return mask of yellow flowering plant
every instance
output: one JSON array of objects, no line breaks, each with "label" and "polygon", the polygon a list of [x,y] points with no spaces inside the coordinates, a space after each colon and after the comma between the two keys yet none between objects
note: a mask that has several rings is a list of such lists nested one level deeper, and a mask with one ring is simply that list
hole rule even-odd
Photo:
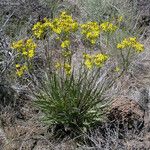
[{"label": "yellow flowering plant", "polygon": [[[116,47],[117,47],[117,50],[118,48],[120,52],[123,60],[122,61],[124,69],[127,70],[130,63],[130,61],[134,55],[135,51],[137,53],[143,52],[144,50],[144,45],[139,42],[138,42],[136,37],[127,37],[129,38],[125,38],[119,43],[118,43]],[[123,56],[123,53],[127,53],[126,55],[124,54]]]},{"label": "yellow flowering plant", "polygon": [[139,53],[143,51],[144,51],[144,45],[138,42],[136,38],[137,37],[128,37],[130,38],[125,38],[122,42],[117,44],[117,48],[120,49],[131,48],[135,50],[135,51]]},{"label": "yellow flowering plant", "polygon": [[66,40],[61,43],[61,48],[69,48],[70,44],[70,41],[68,40]]},{"label": "yellow flowering plant", "polygon": [[31,57],[32,59],[35,53],[35,50],[37,46],[36,45],[32,39],[26,39],[24,40],[20,40],[16,42],[13,42],[11,48],[16,49],[19,53],[20,54],[24,56],[25,57],[30,59]]},{"label": "yellow flowering plant", "polygon": [[[82,129],[86,129],[100,121],[103,117],[104,112],[103,111],[109,101],[106,99],[105,94],[115,82],[129,67],[129,60],[132,58],[133,52],[141,52],[144,50],[144,46],[136,40],[138,39],[134,37],[129,37],[124,39],[118,43],[114,36],[110,33],[117,34],[121,31],[116,24],[107,21],[100,24],[92,21],[84,23],[80,23],[74,20],[72,16],[65,12],[61,12],[59,16],[53,19],[44,18],[43,22],[39,22],[34,25],[32,29],[33,33],[33,39],[20,40],[12,44],[12,49],[13,47],[22,59],[17,59],[16,69],[16,73],[20,78],[25,73],[30,71],[30,75],[34,76],[34,80],[33,83],[35,86],[33,92],[36,99],[35,103],[44,112],[44,120],[51,125],[61,125],[64,129],[74,133],[80,133]],[[34,70],[34,66],[31,73],[29,65],[33,58],[39,58],[39,52],[44,61],[43,65],[38,67],[39,71]],[[115,64],[117,58],[122,59],[122,62],[118,61],[118,63],[111,68],[109,73],[104,73],[105,66],[111,61]],[[92,45],[89,49],[84,45],[84,41]],[[81,57],[75,62],[76,53],[79,53]],[[109,34],[108,43],[108,44],[103,41]],[[41,40],[43,44],[41,47],[37,43]],[[78,46],[74,46],[74,41],[79,42]],[[39,64],[33,61],[33,66]],[[52,47],[55,42],[57,47]],[[40,48],[36,51],[37,44]],[[39,78],[37,71],[41,73]],[[98,43],[101,43],[100,47]],[[107,81],[110,75],[109,81]],[[28,79],[32,81],[33,79]],[[20,63],[17,62],[20,60]]]},{"label": "yellow flowering plant", "polygon": [[95,55],[85,54],[83,55],[84,59],[84,65],[85,65],[87,69],[91,69],[95,66],[96,67],[102,67],[107,59],[108,59],[108,55],[100,53],[99,53]]},{"label": "yellow flowering plant", "polygon": [[77,21],[73,20],[72,16],[68,15],[66,12],[62,12],[59,17],[54,19],[53,22],[53,26],[52,28],[53,32],[57,33],[58,34],[63,34],[61,33],[69,34],[73,32],[77,31],[78,27],[78,25]]},{"label": "yellow flowering plant", "polygon": [[91,44],[95,44],[98,38],[99,38],[100,32],[100,28],[97,22],[88,22],[84,24],[81,24],[81,33],[84,37],[84,38],[90,42]]},{"label": "yellow flowering plant", "polygon": [[16,64],[16,68],[17,72],[16,70],[16,75],[20,77],[24,74],[24,72],[28,70],[27,65],[25,65],[25,64],[21,66],[20,64]]},{"label": "yellow flowering plant", "polygon": [[105,22],[101,24],[100,23],[100,27],[102,31],[107,32],[111,32],[109,33],[116,31],[117,27],[117,26],[112,24],[111,22]]},{"label": "yellow flowering plant", "polygon": [[72,32],[76,32],[78,29],[78,25],[77,21],[72,18],[73,17],[69,15],[65,12],[62,12],[58,18],[54,18],[53,20],[49,20],[46,18],[44,18],[43,22],[38,22],[33,26],[32,30],[35,37],[40,39],[40,38],[44,37],[44,33],[45,34],[47,30],[52,31],[55,33],[59,35],[63,34],[68,35],[72,33]]},{"label": "yellow flowering plant", "polygon": [[23,76],[24,72],[28,70],[29,65],[27,66],[26,64],[28,63],[29,64],[35,55],[35,52],[37,45],[33,40],[34,39],[29,38],[29,39],[20,40],[16,42],[13,42],[11,46],[11,48],[17,51],[18,53],[17,58],[18,60],[22,60],[21,64],[22,62],[25,63],[21,66],[20,64],[16,64],[16,73],[19,77]]}]

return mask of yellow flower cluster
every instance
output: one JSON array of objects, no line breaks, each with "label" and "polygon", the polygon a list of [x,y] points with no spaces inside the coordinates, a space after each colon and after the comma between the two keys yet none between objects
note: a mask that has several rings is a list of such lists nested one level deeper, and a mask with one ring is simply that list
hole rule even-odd
[{"label": "yellow flower cluster", "polygon": [[20,53],[28,58],[32,58],[34,56],[35,52],[35,50],[37,46],[32,39],[27,39],[29,40],[20,40],[16,42],[13,43],[11,47],[11,48],[15,49],[19,52],[22,52]]},{"label": "yellow flower cluster", "polygon": [[85,66],[89,69],[91,69],[95,66],[98,67],[102,67],[104,63],[108,58],[108,55],[100,53],[93,55],[88,54],[84,54],[83,56],[84,58],[84,62]]},{"label": "yellow flower cluster", "polygon": [[62,48],[69,48],[70,44],[70,41],[68,40],[66,40],[62,42],[61,45]]},{"label": "yellow flower cluster", "polygon": [[16,72],[17,76],[21,77],[24,73],[24,72],[28,70],[27,66],[25,64],[21,66],[20,64],[16,64],[16,67],[17,71]]},{"label": "yellow flower cluster", "polygon": [[100,28],[97,22],[88,22],[86,23],[81,25],[82,32],[81,30],[81,32],[86,38],[88,40],[92,43],[90,44],[95,44],[100,34]]},{"label": "yellow flower cluster", "polygon": [[35,23],[32,29],[33,33],[35,37],[40,38],[43,36],[44,31],[43,24],[41,22],[37,22],[36,25]]},{"label": "yellow flower cluster", "polygon": [[53,22],[52,30],[56,33],[58,34],[65,33],[67,34],[73,32],[77,31],[78,27],[78,25],[77,21],[73,20],[72,16],[68,15],[66,12],[62,12],[59,17],[54,19]]},{"label": "yellow flower cluster", "polygon": [[117,28],[118,27],[109,22],[105,22],[101,24],[100,27],[102,31],[107,32],[112,32],[116,31]]},{"label": "yellow flower cluster", "polygon": [[35,24],[34,25],[32,29],[33,33],[35,37],[40,39],[41,38],[43,37],[45,32],[47,28],[51,26],[51,22],[46,18],[44,18],[44,23],[40,22],[38,22]]},{"label": "yellow flower cluster", "polygon": [[136,50],[136,52],[142,52],[144,49],[144,45],[138,42],[137,41],[136,37],[128,37],[130,38],[125,38],[122,42],[117,44],[117,48],[120,49],[128,48],[132,48]]},{"label": "yellow flower cluster", "polygon": [[100,54],[96,54],[94,57],[94,64],[99,67],[101,67],[106,60],[108,59],[108,55],[99,53]]},{"label": "yellow flower cluster", "polygon": [[[49,20],[46,18],[44,18],[43,22],[38,22],[34,25],[32,29],[35,36],[35,37],[40,38],[44,36],[45,35],[44,33],[49,29],[55,33],[58,34],[62,34],[63,32],[65,36],[69,34],[78,30],[79,23],[75,20],[73,20],[72,16],[67,14],[66,12],[62,12],[59,17],[52,19],[54,20]],[[116,30],[117,28],[118,27],[109,22],[105,22],[100,25],[96,22],[88,22],[80,25],[81,29],[81,34],[85,36],[86,40],[90,41],[91,44],[95,44],[100,34],[100,30],[104,31],[105,32],[112,32]],[[62,48],[63,46],[64,48],[63,44],[62,42]],[[122,19],[121,17],[120,19]]]},{"label": "yellow flower cluster", "polygon": [[51,29],[54,32],[58,34],[64,33],[67,34],[73,32],[74,32],[78,29],[78,25],[77,21],[73,20],[72,16],[68,15],[66,12],[62,12],[59,17],[54,19],[54,20],[51,21],[46,18],[45,17],[42,24],[42,22],[38,22],[34,25],[32,29],[33,33],[35,36],[35,37],[39,38],[43,37],[44,34],[47,29]]},{"label": "yellow flower cluster", "polygon": [[89,54],[83,54],[84,60],[84,64],[88,69],[92,69],[93,65],[93,56]]},{"label": "yellow flower cluster", "polygon": [[63,66],[62,65],[60,62],[56,62],[55,64],[55,68],[58,69],[59,69]]},{"label": "yellow flower cluster", "polygon": [[71,68],[70,64],[66,63],[65,62],[64,68],[67,75],[70,75],[71,73]]},{"label": "yellow flower cluster", "polygon": [[70,75],[71,73],[71,65],[69,63],[65,63],[63,64],[59,62],[58,61],[55,65],[56,70],[57,69],[61,69],[62,67],[65,71],[66,75]]}]

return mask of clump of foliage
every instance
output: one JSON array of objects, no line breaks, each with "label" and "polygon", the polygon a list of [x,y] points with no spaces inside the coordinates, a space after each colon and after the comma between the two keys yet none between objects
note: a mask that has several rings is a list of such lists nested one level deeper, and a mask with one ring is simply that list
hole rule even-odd
[{"label": "clump of foliage", "polygon": [[[44,18],[44,20],[35,24],[32,29],[34,35],[28,39],[23,39],[12,43],[12,49],[15,49],[17,55],[15,60],[16,74],[20,80],[24,79],[33,85],[32,91],[35,97],[35,104],[41,109],[44,114],[44,120],[50,125],[58,125],[62,126],[66,132],[79,133],[84,129],[85,131],[92,126],[104,119],[104,109],[109,103],[111,99],[106,94],[118,78],[122,76],[128,68],[136,53],[140,53],[144,50],[144,46],[140,43],[138,41],[136,37],[127,37],[125,33],[122,35],[125,31],[120,28],[122,19],[108,21],[104,21],[99,24],[98,22],[91,22],[80,23],[77,21],[70,15],[66,12],[62,12],[59,16],[53,19]],[[35,61],[38,57],[41,57],[45,60],[42,66],[41,66]],[[77,58],[77,62],[73,62],[77,52],[80,53],[81,58]],[[114,65],[108,67],[110,62]],[[75,46],[75,42],[80,43]],[[58,47],[54,49],[54,45]],[[104,72],[106,68],[108,71]],[[39,72],[41,77],[39,78]],[[42,46],[39,44],[42,43]]]}]

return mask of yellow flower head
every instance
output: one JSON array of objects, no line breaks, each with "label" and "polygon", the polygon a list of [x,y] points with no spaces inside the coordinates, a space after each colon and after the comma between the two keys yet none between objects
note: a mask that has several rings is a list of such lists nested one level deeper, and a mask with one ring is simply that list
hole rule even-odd
[{"label": "yellow flower head", "polygon": [[34,51],[33,49],[32,49],[28,51],[28,57],[31,58],[33,57],[35,52]]},{"label": "yellow flower head", "polygon": [[100,27],[102,31],[107,32],[112,32],[116,31],[117,28],[118,27],[109,22],[105,22],[101,24]]},{"label": "yellow flower head", "polygon": [[51,21],[46,18],[45,19],[44,17],[43,22],[38,22],[35,24],[34,24],[32,29],[33,33],[34,36],[39,39],[43,37],[44,36],[47,29],[51,29],[52,27],[53,26]]},{"label": "yellow flower head", "polygon": [[66,12],[62,12],[58,18],[56,18],[53,20],[51,28],[53,32],[55,32],[57,34],[65,33],[66,34],[71,34],[69,33],[73,32],[77,31],[78,27],[78,25],[77,21],[73,20],[72,16],[68,15]]},{"label": "yellow flower head", "polygon": [[92,69],[93,65],[93,63],[90,59],[86,59],[84,63],[85,65],[88,69]]},{"label": "yellow flower head", "polygon": [[89,54],[85,53],[83,53],[83,58],[86,59],[92,59],[93,56]]},{"label": "yellow flower head", "polygon": [[36,38],[41,38],[43,36],[44,30],[43,24],[41,22],[37,22],[36,25],[35,23],[32,29],[33,33]]},{"label": "yellow flower head", "polygon": [[135,37],[131,37],[130,36],[129,41],[133,44],[137,42],[137,38]]},{"label": "yellow flower head", "polygon": [[69,48],[70,44],[70,41],[68,40],[66,40],[62,42],[61,45],[62,48]]},{"label": "yellow flower head", "polygon": [[62,65],[61,64],[60,62],[56,62],[55,67],[56,69],[60,69]]},{"label": "yellow flower head", "polygon": [[93,56],[89,54],[85,53],[83,53],[84,62],[84,66],[85,65],[87,69],[92,69],[93,67]]},{"label": "yellow flower head", "polygon": [[108,59],[108,55],[99,53],[100,54],[96,54],[94,58],[94,62],[96,66],[101,67],[106,60]]},{"label": "yellow flower head", "polygon": [[117,46],[118,49],[122,49],[125,48],[125,45],[118,43]]},{"label": "yellow flower head", "polygon": [[122,42],[117,44],[117,47],[118,49],[131,48],[135,49],[136,52],[142,52],[144,49],[144,45],[138,42],[136,38],[137,37],[128,37],[130,38],[125,38]]},{"label": "yellow flower head", "polygon": [[64,66],[65,71],[67,75],[70,75],[71,73],[71,65],[67,63],[65,63]]},{"label": "yellow flower head", "polygon": [[77,31],[78,27],[78,25],[77,21],[73,19],[71,15],[69,15],[65,12],[62,12],[59,16],[59,17],[52,20],[52,21],[46,18],[43,19],[43,22],[38,22],[35,24],[34,25],[32,29],[34,36],[39,39],[43,38],[47,30],[48,32],[48,30],[52,31],[57,34],[63,34],[61,33],[69,34],[73,32]]},{"label": "yellow flower head", "polygon": [[35,53],[35,50],[37,46],[34,42],[33,39],[28,39],[26,40],[20,40],[16,42],[13,43],[11,47],[14,49],[15,49],[21,54],[24,56],[26,56],[26,58],[33,58]]},{"label": "yellow flower head", "polygon": [[20,64],[16,64],[16,68],[19,68],[20,66]]},{"label": "yellow flower head", "polygon": [[23,40],[18,40],[20,41],[14,42],[12,43],[11,47],[12,49],[16,49],[17,51],[21,51],[19,50],[22,49],[24,42]]},{"label": "yellow flower head", "polygon": [[20,64],[16,64],[16,67],[17,71],[16,72],[17,76],[21,77],[22,75],[23,77],[24,72],[28,70],[28,67],[26,65],[22,65],[22,67]]},{"label": "yellow flower head", "polygon": [[136,42],[138,43],[136,43],[132,46],[136,51],[136,52],[140,53],[140,52],[144,51],[144,45],[140,43]]},{"label": "yellow flower head", "polygon": [[107,59],[108,59],[108,55],[100,53],[93,55],[87,54],[83,54],[84,62],[84,64],[88,69],[92,69],[95,65],[97,67],[102,67],[102,66]]},{"label": "yellow flower head", "polygon": [[88,22],[84,24],[81,24],[81,32],[86,39],[92,43],[90,44],[95,44],[100,34],[100,28],[98,24],[99,23],[93,22]]}]

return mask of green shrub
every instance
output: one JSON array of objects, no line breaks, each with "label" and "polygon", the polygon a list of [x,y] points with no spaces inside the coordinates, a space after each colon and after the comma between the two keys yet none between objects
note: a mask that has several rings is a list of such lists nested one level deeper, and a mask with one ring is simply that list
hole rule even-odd
[{"label": "green shrub", "polygon": [[[104,106],[103,105],[101,96],[102,96],[101,90],[94,87],[93,80],[95,79],[87,77],[87,72],[85,72],[80,75],[76,77],[72,74],[70,77],[64,78],[61,77],[56,74],[50,74],[47,78],[43,78],[45,79],[45,83],[41,84],[43,89],[39,91],[36,95],[37,99],[36,103],[40,108],[45,115],[45,116],[44,120],[50,125],[62,125],[66,131],[67,132],[68,131],[74,133],[81,131],[82,129],[86,129],[97,122],[102,120]],[[96,105],[99,104],[99,106]]]}]

